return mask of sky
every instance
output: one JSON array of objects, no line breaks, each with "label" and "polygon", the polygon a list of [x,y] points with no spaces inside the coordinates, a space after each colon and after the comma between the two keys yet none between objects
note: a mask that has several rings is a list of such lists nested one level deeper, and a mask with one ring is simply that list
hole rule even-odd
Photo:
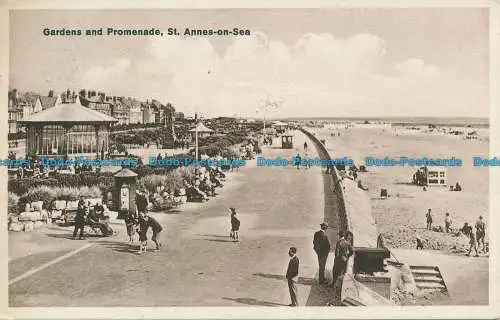
[{"label": "sky", "polygon": [[[177,109],[191,115],[195,110],[207,116],[284,117],[390,117],[404,116],[469,117],[488,117],[489,38],[487,9],[461,8],[405,9],[247,9],[171,10],[16,10],[11,12],[10,47],[10,89],[30,90],[45,94],[51,89],[60,92],[64,90],[94,89],[114,95],[171,102]],[[168,36],[158,37],[94,36],[67,37],[43,35],[43,29],[87,29],[100,28],[157,28],[166,32],[167,28],[177,28],[181,34],[186,29],[231,29],[235,27],[250,30],[251,36],[220,36],[202,37]]]}]

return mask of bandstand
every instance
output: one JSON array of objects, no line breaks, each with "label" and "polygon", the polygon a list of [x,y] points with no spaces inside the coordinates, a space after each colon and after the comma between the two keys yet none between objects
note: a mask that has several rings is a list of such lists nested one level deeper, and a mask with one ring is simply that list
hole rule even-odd
[{"label": "bandstand", "polygon": [[25,127],[27,132],[26,143],[26,156],[44,156],[67,155],[84,154],[100,156],[108,152],[110,129],[112,124],[118,122],[118,120],[100,112],[88,108],[81,105],[78,96],[73,103],[62,103],[33,115],[20,121],[19,124]]}]

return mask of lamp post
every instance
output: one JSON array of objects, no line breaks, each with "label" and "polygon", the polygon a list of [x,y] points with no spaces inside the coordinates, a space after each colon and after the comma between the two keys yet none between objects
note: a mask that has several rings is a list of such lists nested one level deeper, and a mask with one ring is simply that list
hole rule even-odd
[{"label": "lamp post", "polygon": [[196,160],[200,160],[198,158],[198,120],[197,111],[197,107],[195,107],[195,150]]},{"label": "lamp post", "polygon": [[[283,102],[282,100],[277,101],[273,101],[270,97],[269,94],[266,100],[262,100],[260,104],[260,109],[263,110],[263,126],[264,124],[263,131],[263,135],[265,139],[266,131],[266,112],[271,111],[275,111],[280,107]],[[258,109],[257,112],[258,114]]]}]

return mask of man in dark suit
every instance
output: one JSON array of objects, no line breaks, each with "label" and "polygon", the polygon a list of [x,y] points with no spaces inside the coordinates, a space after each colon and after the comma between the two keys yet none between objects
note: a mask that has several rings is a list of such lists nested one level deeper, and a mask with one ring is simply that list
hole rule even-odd
[{"label": "man in dark suit", "polygon": [[297,250],[294,246],[289,249],[289,256],[291,257],[287,269],[286,278],[288,282],[289,291],[290,293],[291,303],[292,304],[288,305],[293,307],[298,306],[297,293],[298,272],[299,268],[299,260],[296,254]]},{"label": "man in dark suit", "polygon": [[333,278],[332,281],[331,286],[334,287],[339,276],[341,276],[345,274],[347,268],[347,264],[348,260],[353,254],[353,248],[351,244],[345,239],[345,232],[341,230],[339,233],[339,239],[336,244],[335,253],[334,265],[332,273]]},{"label": "man in dark suit", "polygon": [[83,236],[84,232],[84,228],[86,217],[86,210],[87,208],[85,204],[84,197],[80,195],[80,199],[78,203],[77,212],[75,219],[75,225],[73,233],[73,240],[76,240],[76,237],[79,229],[80,232],[79,235],[79,239],[82,240],[85,238]]},{"label": "man in dark suit", "polygon": [[136,191],[136,204],[138,213],[146,214],[147,212],[148,201],[144,193],[140,191]]},{"label": "man in dark suit", "polygon": [[318,257],[319,269],[319,284],[325,284],[326,282],[324,273],[327,260],[330,249],[330,243],[328,238],[326,234],[326,230],[328,229],[328,224],[323,222],[320,226],[322,229],[314,233],[313,248],[316,253]]}]

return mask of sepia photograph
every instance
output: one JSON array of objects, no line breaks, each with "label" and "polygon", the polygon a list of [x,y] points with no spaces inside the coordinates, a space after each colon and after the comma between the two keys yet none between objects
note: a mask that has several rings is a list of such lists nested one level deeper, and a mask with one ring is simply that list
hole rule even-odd
[{"label": "sepia photograph", "polygon": [[109,308],[234,307],[234,313],[243,308],[291,315],[308,310],[320,310],[325,315],[372,307],[405,308],[407,317],[417,316],[412,307],[492,307],[496,303],[491,293],[496,273],[492,268],[494,220],[490,197],[500,157],[492,148],[495,122],[491,115],[492,14],[488,6],[463,7],[187,8],[11,8],[8,12],[8,71],[5,75],[8,149],[1,161],[8,181],[5,200],[8,303],[9,311],[43,308]]}]

